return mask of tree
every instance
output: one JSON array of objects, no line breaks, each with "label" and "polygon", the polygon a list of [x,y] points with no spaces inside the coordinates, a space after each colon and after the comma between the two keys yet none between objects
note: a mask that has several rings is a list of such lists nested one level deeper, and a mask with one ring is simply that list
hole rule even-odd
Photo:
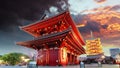
[{"label": "tree", "polygon": [[21,53],[10,53],[8,54],[3,55],[1,59],[5,62],[9,64],[10,65],[15,65],[21,62],[22,61],[21,56],[29,57]]},{"label": "tree", "polygon": [[0,57],[0,61],[2,57],[2,56],[1,54]]}]

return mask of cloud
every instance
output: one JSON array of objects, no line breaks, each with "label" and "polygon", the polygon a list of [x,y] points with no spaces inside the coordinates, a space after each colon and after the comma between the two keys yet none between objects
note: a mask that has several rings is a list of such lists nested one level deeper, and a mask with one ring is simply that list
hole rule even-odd
[{"label": "cloud", "polygon": [[47,0],[47,3],[46,0],[16,0],[18,1],[12,0],[2,0],[0,3],[0,25],[1,23],[0,28],[0,30],[3,31],[11,31],[15,25],[16,26],[23,25],[21,22],[23,22],[20,20],[26,20],[30,21],[29,20],[34,22],[35,21],[39,20],[44,13],[45,10],[49,12],[51,11],[49,10],[53,5],[56,9],[57,7],[57,11],[60,12],[66,9],[67,9],[68,5],[69,7],[68,0]]},{"label": "cloud", "polygon": [[[85,14],[96,13],[109,13],[114,12],[118,10],[120,9],[120,5],[115,5],[111,6],[105,6],[92,9],[88,10],[85,10],[81,12]],[[118,12],[119,12],[120,11],[118,11]]]},{"label": "cloud", "polygon": [[100,4],[106,2],[106,0],[94,0],[96,3]]},{"label": "cloud", "polygon": [[120,9],[120,5],[116,5],[112,7],[111,10],[119,10]]},{"label": "cloud", "polygon": [[[89,10],[82,11],[84,12],[81,14],[84,14],[83,19],[77,20],[83,24],[85,25],[83,27],[79,27],[79,29],[82,34],[84,38],[84,39],[88,39],[91,38],[90,33],[91,29],[92,30],[94,35],[96,38],[98,37],[105,41],[105,40],[109,40],[110,41],[105,43],[111,43],[109,44],[114,43],[112,44],[117,45],[120,43],[113,40],[117,39],[116,38],[120,37],[120,33],[119,35],[120,31],[120,12],[117,11],[120,9],[120,6],[119,5],[115,5],[113,6],[108,6],[96,8]],[[80,24],[79,22],[78,26]],[[84,23],[83,21],[84,19]]]},{"label": "cloud", "polygon": [[100,24],[94,21],[87,21],[87,22],[84,27],[79,28],[80,32],[88,34],[89,33],[91,32],[89,31],[98,32],[99,34],[100,30]]}]

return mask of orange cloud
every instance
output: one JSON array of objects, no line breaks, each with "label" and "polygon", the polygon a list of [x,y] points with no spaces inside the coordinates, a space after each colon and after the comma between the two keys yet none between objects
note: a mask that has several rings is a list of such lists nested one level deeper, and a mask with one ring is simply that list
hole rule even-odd
[{"label": "orange cloud", "polygon": [[96,3],[100,4],[106,2],[106,0],[94,0]]},{"label": "orange cloud", "polygon": [[114,24],[110,24],[107,28],[108,30],[113,31],[120,31],[120,24],[118,23],[112,23]]},{"label": "orange cloud", "polygon": [[108,46],[112,46],[109,48],[115,47],[119,47],[120,43],[119,40],[120,42],[120,15],[119,8],[120,10],[120,5],[115,5],[113,6],[109,6],[101,7],[89,10],[85,10],[81,13],[85,16],[82,17],[84,18],[80,20],[81,23],[80,24],[82,23],[84,26],[81,25],[79,28],[80,32],[81,32],[84,39],[87,40],[91,38],[90,32],[92,29],[94,36],[94,38],[99,38],[97,37],[101,38],[101,40],[104,45],[110,47]]},{"label": "orange cloud", "polygon": [[[118,10],[120,8],[120,5],[115,5],[115,6],[106,6],[106,7],[100,7],[100,8],[96,8],[91,10],[84,10],[83,13],[87,13],[86,16],[87,19],[100,23],[101,25],[109,24],[109,23],[120,22],[120,12],[118,12],[114,10]],[[114,21],[112,19],[114,18]],[[116,19],[115,19],[116,18]],[[111,21],[112,20],[112,21]]]}]

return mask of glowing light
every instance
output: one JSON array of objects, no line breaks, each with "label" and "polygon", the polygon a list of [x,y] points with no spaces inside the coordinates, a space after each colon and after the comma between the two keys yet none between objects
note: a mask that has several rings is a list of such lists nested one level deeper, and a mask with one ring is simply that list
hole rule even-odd
[{"label": "glowing light", "polygon": [[84,27],[86,25],[84,24],[80,24],[75,27]]},{"label": "glowing light", "polygon": [[0,60],[0,64],[4,63],[3,62],[3,60]]},{"label": "glowing light", "polygon": [[64,47],[63,52],[63,59],[66,59],[66,49]]},{"label": "glowing light", "polygon": [[67,56],[67,51],[65,47],[63,47],[62,49],[61,47],[61,52],[62,56],[61,54],[61,60],[64,62],[66,62]]},{"label": "glowing light", "polygon": [[103,59],[106,57],[104,55],[100,57]]},{"label": "glowing light", "polygon": [[103,53],[102,46],[100,42],[100,38],[98,38],[94,40],[86,40],[86,51],[87,55],[95,55]]},{"label": "glowing light", "polygon": [[118,55],[120,54],[116,55],[116,62],[119,63],[120,63],[120,55]]},{"label": "glowing light", "polygon": [[26,58],[23,56],[21,56],[21,59],[24,60]]},{"label": "glowing light", "polygon": [[31,59],[25,58],[25,56],[21,56],[22,61],[27,62]]},{"label": "glowing light", "polygon": [[24,59],[25,62],[27,62],[31,59]]}]

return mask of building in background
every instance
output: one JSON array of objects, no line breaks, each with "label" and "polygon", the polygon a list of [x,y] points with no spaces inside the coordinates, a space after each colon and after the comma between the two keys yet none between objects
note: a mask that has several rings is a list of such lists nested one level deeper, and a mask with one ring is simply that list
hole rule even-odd
[{"label": "building in background", "polygon": [[100,38],[95,38],[97,39],[86,40],[86,50],[87,58],[96,60],[97,59],[102,59],[102,56],[104,56],[104,54],[101,43]]},{"label": "building in background", "polygon": [[38,51],[37,60],[37,64],[40,65],[48,65],[53,66],[60,65],[75,64],[79,64],[79,60],[76,58],[80,55],[85,53],[85,51],[83,47],[81,46],[85,45],[85,44],[81,35],[76,27],[76,26],[71,17],[69,11],[65,11],[67,12],[64,12],[60,14],[50,18],[40,21],[37,22],[29,25],[20,27],[20,29],[35,37],[35,39],[28,41],[18,42],[15,44],[20,45],[30,48],[32,48]]},{"label": "building in background", "polygon": [[110,52],[112,58],[116,58],[116,54],[117,56],[120,52],[120,49],[118,48],[112,48],[111,47]]},{"label": "building in background", "polygon": [[102,47],[101,43],[100,38],[96,38],[98,39],[88,40],[86,40],[86,52],[87,56],[94,55],[98,55],[103,53]]},{"label": "building in background", "polygon": [[87,63],[95,63],[100,61],[100,62],[105,58],[104,53],[102,48],[102,44],[101,43],[100,38],[94,38],[92,31],[91,32],[91,39],[90,40],[86,40],[86,47],[85,51],[86,49],[87,59]]}]

